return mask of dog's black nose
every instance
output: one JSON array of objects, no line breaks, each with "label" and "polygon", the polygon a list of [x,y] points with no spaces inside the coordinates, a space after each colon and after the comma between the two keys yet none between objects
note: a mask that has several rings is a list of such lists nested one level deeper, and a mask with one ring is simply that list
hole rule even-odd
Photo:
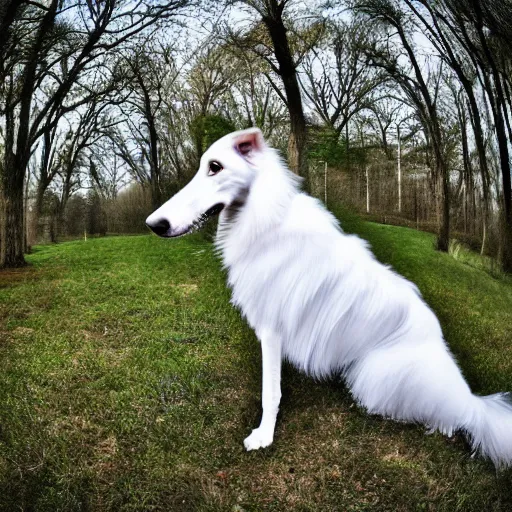
[{"label": "dog's black nose", "polygon": [[155,233],[160,236],[165,236],[168,232],[169,231],[171,226],[169,222],[165,219],[162,218],[154,222],[148,223],[145,224]]}]

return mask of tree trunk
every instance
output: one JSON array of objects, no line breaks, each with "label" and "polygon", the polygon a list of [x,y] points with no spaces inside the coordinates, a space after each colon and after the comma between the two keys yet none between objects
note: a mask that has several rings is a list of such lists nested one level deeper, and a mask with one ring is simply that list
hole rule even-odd
[{"label": "tree trunk", "polygon": [[419,230],[419,217],[418,198],[418,179],[415,179],[415,185],[414,202],[414,206],[416,225],[416,229]]},{"label": "tree trunk", "polygon": [[472,188],[472,193],[471,197],[472,205],[472,219],[471,234],[473,234],[477,233],[477,210],[476,203],[477,205],[476,196],[476,188],[474,185],[473,181],[471,182]]},{"label": "tree trunk", "polygon": [[462,207],[463,211],[463,226],[464,234],[467,234],[467,219],[468,215],[467,194],[467,190],[466,179],[464,179],[463,184],[462,199],[463,203]]},{"label": "tree trunk", "polygon": [[159,208],[162,204],[161,195],[162,197],[158,176],[157,176],[151,180],[150,188],[151,198],[151,202],[153,210],[155,210]]},{"label": "tree trunk", "polygon": [[448,252],[449,245],[450,225],[450,203],[449,174],[446,168],[446,163],[443,158],[439,164],[439,171],[440,189],[441,195],[440,199],[441,205],[439,233],[437,243],[437,249],[444,252]]},{"label": "tree trunk", "polygon": [[503,270],[507,272],[512,273],[512,218],[507,221],[505,217],[505,223],[503,231],[503,250],[502,257],[501,261]]},{"label": "tree trunk", "polygon": [[32,241],[29,238],[29,217],[28,213],[29,193],[29,174],[28,172],[26,177],[25,175],[24,193],[23,200],[23,220],[24,246],[23,250],[25,254],[29,254],[31,251],[31,245]]},{"label": "tree trunk", "polygon": [[[152,206],[155,210],[161,206],[162,202],[160,163],[158,148],[159,146],[159,139],[155,122],[155,115],[152,109],[150,94],[145,85],[141,77],[139,77],[139,82],[144,95],[144,110],[149,136],[149,156]],[[202,140],[198,143],[200,151],[197,156],[200,159],[202,155]],[[204,122],[205,111],[201,118],[201,122]],[[200,129],[201,135],[204,135],[204,130]]]},{"label": "tree trunk", "polygon": [[[306,189],[309,189],[308,166],[305,147],[306,145],[306,129],[305,124],[301,127],[301,123],[296,120],[291,122],[291,129],[288,144],[289,167],[295,173],[304,178],[304,185]],[[291,120],[293,115],[290,111],[290,118]]]},{"label": "tree trunk", "polygon": [[18,0],[3,0],[0,4],[0,63],[2,59],[4,48],[10,37],[10,30],[19,12],[22,3]]},{"label": "tree trunk", "polygon": [[37,186],[36,197],[33,214],[34,218],[35,232],[36,240],[40,240],[44,233],[44,224],[43,220],[42,215],[44,196],[47,187],[45,183],[40,179]]},{"label": "tree trunk", "polygon": [[8,109],[5,115],[4,155],[1,176],[1,183],[3,199],[0,233],[0,267],[17,267],[25,265],[24,255],[23,202],[24,181],[27,165],[30,158],[31,141],[29,137],[31,109],[36,79],[37,67],[39,63],[39,55],[46,36],[53,27],[55,19],[58,1],[52,0],[38,27],[38,32],[34,43],[27,56],[27,60],[21,73],[19,99],[19,112],[16,120],[13,115],[13,111]]},{"label": "tree trunk", "polygon": [[300,89],[297,77],[296,68],[289,45],[286,30],[282,17],[283,4],[279,5],[273,0],[268,9],[268,15],[262,18],[268,30],[273,44],[274,53],[279,65],[279,73],[282,80],[286,95],[288,112],[290,117],[291,131],[288,145],[290,169],[305,179],[304,187],[309,190],[309,178],[306,146],[307,128],[303,108]]},{"label": "tree trunk", "polygon": [[501,255],[501,263],[504,271],[508,272],[512,272],[512,199],[511,170],[509,157],[508,140],[505,125],[503,105],[503,98],[499,95],[497,90],[495,98],[489,93],[495,126],[496,135],[500,160],[500,166],[502,182],[503,226],[503,251]]},{"label": "tree trunk", "polygon": [[[12,172],[8,172],[3,176],[1,189],[2,195],[0,203],[2,208],[0,232],[0,268],[9,267],[20,267],[26,264],[24,257],[24,224],[23,215],[24,211],[23,196],[23,180],[24,174],[23,170],[17,169],[12,169]],[[6,163],[13,165],[14,163],[12,158],[8,158]]]},{"label": "tree trunk", "polygon": [[345,146],[346,154],[346,160],[347,172],[350,173],[351,166],[350,163],[350,145],[349,136],[348,121],[345,126],[345,132],[346,142]]},{"label": "tree trunk", "polygon": [[485,254],[487,238],[487,220],[485,216],[482,220],[482,241],[481,245],[480,254],[482,256]]},{"label": "tree trunk", "polygon": [[501,259],[501,263],[504,271],[508,272],[512,272],[512,197],[511,170],[509,157],[508,144],[503,119],[502,110],[500,105],[498,105],[496,124],[497,136],[499,149],[501,169],[503,202],[503,250]]}]

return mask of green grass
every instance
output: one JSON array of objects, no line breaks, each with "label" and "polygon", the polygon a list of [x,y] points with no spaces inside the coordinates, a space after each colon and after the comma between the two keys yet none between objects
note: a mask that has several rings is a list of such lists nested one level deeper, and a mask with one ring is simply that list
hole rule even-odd
[{"label": "green grass", "polygon": [[[274,446],[255,453],[243,452],[242,441],[258,423],[260,412],[260,353],[253,333],[231,306],[220,265],[208,243],[198,236],[171,241],[144,236],[103,238],[38,247],[29,258],[29,268],[0,274],[0,509],[35,511],[214,511],[305,510],[376,511],[483,511],[512,510],[512,471],[496,473],[489,462],[472,458],[462,437],[426,436],[424,427],[401,424],[370,416],[356,406],[341,382],[315,382],[286,366],[283,377],[283,397]],[[378,257],[418,284],[425,298],[439,316],[450,345],[474,390],[480,394],[512,389],[512,283],[433,250],[434,236],[413,230],[362,222],[344,213],[345,229],[369,239]]]}]

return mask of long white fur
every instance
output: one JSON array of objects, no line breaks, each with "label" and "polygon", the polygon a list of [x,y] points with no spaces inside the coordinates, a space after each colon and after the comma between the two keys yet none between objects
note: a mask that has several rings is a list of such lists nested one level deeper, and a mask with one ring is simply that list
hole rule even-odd
[{"label": "long white fur", "polygon": [[[474,450],[488,457],[499,467],[512,465],[512,406],[504,393],[481,398],[472,394],[445,342],[436,316],[423,300],[416,286],[376,260],[364,241],[341,230],[336,219],[319,202],[300,191],[297,177],[288,171],[276,152],[265,145],[260,130],[252,129],[228,135],[212,145],[203,157],[199,172],[189,185],[153,214],[147,222],[164,217],[173,225],[191,223],[206,209],[221,200],[226,206],[220,215],[216,244],[228,273],[228,282],[232,290],[232,301],[241,311],[261,341],[263,362],[262,424],[243,442],[248,451],[272,444],[280,397],[280,369],[282,357],[316,379],[339,373],[343,375],[355,399],[370,412],[394,419],[420,423],[449,435],[458,429],[466,432]],[[208,164],[212,159],[223,163],[224,169],[215,177],[207,176]],[[238,145],[249,140],[252,145],[249,154],[239,154]],[[193,209],[203,191],[207,202]],[[235,211],[230,204],[239,203]]]}]

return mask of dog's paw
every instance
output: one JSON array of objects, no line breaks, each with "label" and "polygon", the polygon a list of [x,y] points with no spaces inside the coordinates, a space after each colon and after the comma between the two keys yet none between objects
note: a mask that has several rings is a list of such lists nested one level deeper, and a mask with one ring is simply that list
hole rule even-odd
[{"label": "dog's paw", "polygon": [[253,430],[251,434],[244,440],[244,446],[247,451],[255,450],[267,447],[272,444],[273,440],[273,433],[258,428]]}]

